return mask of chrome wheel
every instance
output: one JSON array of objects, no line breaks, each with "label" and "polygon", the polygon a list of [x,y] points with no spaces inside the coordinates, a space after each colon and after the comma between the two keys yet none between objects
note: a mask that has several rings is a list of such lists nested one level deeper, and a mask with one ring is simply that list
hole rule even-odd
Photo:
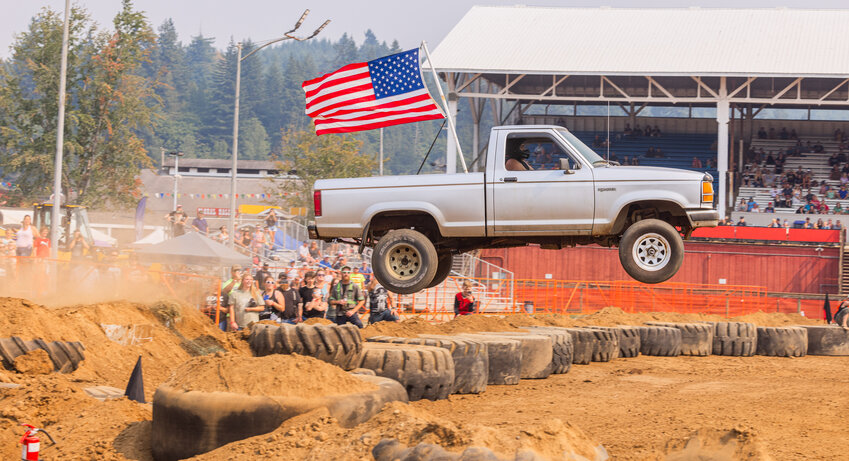
[{"label": "chrome wheel", "polygon": [[647,271],[657,271],[665,267],[671,259],[670,243],[664,237],[656,233],[646,233],[638,238],[633,247],[632,253],[634,262],[641,268]]}]

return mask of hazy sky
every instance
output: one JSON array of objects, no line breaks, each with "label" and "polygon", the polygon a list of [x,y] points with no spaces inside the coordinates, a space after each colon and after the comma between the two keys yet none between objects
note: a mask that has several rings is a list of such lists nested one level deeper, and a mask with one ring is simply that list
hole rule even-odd
[{"label": "hazy sky", "polygon": [[[371,28],[380,40],[390,41],[397,38],[403,48],[411,48],[425,39],[433,49],[467,11],[472,5],[516,5],[522,1],[431,0],[427,1],[393,0],[317,0],[309,2],[278,0],[135,0],[136,7],[146,12],[155,27],[168,17],[173,18],[182,41],[188,42],[190,36],[202,32],[205,36],[216,37],[216,47],[224,48],[232,35],[237,40],[248,38],[258,41],[277,37],[291,27],[305,8],[309,8],[311,13],[301,30],[310,32],[327,18],[333,20],[321,36],[334,40],[346,32],[352,35],[359,45],[362,41],[364,31]],[[849,4],[846,0],[732,0],[708,1],[678,0],[650,0],[638,2],[619,0],[588,0],[556,1],[536,0],[524,4],[538,6],[597,7],[601,6],[624,7],[747,7],[764,8],[782,6],[793,8],[848,8]],[[31,17],[45,5],[62,12],[65,0],[0,0],[0,57],[7,58],[10,54],[9,47],[14,40],[14,35],[26,30]],[[107,26],[120,7],[120,0],[75,0],[87,9],[99,24]]]}]

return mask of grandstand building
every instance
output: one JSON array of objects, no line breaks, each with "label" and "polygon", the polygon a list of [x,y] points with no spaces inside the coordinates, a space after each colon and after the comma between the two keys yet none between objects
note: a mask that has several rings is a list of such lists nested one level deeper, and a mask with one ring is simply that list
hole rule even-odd
[{"label": "grandstand building", "polygon": [[[828,143],[836,129],[846,130],[849,123],[849,10],[751,9],[674,9],[495,7],[473,7],[433,51],[434,66],[448,85],[449,108],[455,112],[462,99],[468,102],[474,125],[472,145],[475,159],[487,149],[480,129],[491,124],[562,124],[591,144],[597,135],[612,139],[610,148],[619,158],[637,156],[641,164],[691,168],[712,172],[718,183],[718,209],[724,216],[731,211],[745,166],[743,153],[751,148],[783,149],[775,136],[763,141],[757,135],[761,128],[774,133],[793,130],[803,142]],[[811,170],[816,180],[826,179],[822,165],[839,145],[831,142],[823,153],[804,152],[792,163]],[[621,137],[627,127],[658,127],[661,137]],[[456,172],[456,153],[452,139],[448,139],[447,172]],[[738,194],[765,199],[766,190],[744,189]],[[664,154],[661,158],[645,157],[649,147],[660,148]],[[482,119],[487,105],[493,121]],[[604,155],[609,149],[596,147]],[[703,166],[696,168],[695,156]]]}]

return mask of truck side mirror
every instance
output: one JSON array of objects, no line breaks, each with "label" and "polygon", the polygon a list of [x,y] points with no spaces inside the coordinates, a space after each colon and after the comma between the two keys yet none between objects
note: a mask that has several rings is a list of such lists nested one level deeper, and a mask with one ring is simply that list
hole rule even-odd
[{"label": "truck side mirror", "polygon": [[569,158],[561,157],[559,160],[559,166],[561,170],[562,170],[564,175],[573,174],[576,172],[570,168],[570,163]]}]

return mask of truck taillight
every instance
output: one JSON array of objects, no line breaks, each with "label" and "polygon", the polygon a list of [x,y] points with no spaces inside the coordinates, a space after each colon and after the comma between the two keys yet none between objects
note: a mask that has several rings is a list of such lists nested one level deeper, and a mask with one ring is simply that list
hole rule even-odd
[{"label": "truck taillight", "polygon": [[714,193],[712,182],[702,181],[702,203],[713,203]]},{"label": "truck taillight", "polygon": [[315,190],[314,193],[314,213],[316,217],[318,217],[322,216],[322,210],[321,191],[319,190]]}]

